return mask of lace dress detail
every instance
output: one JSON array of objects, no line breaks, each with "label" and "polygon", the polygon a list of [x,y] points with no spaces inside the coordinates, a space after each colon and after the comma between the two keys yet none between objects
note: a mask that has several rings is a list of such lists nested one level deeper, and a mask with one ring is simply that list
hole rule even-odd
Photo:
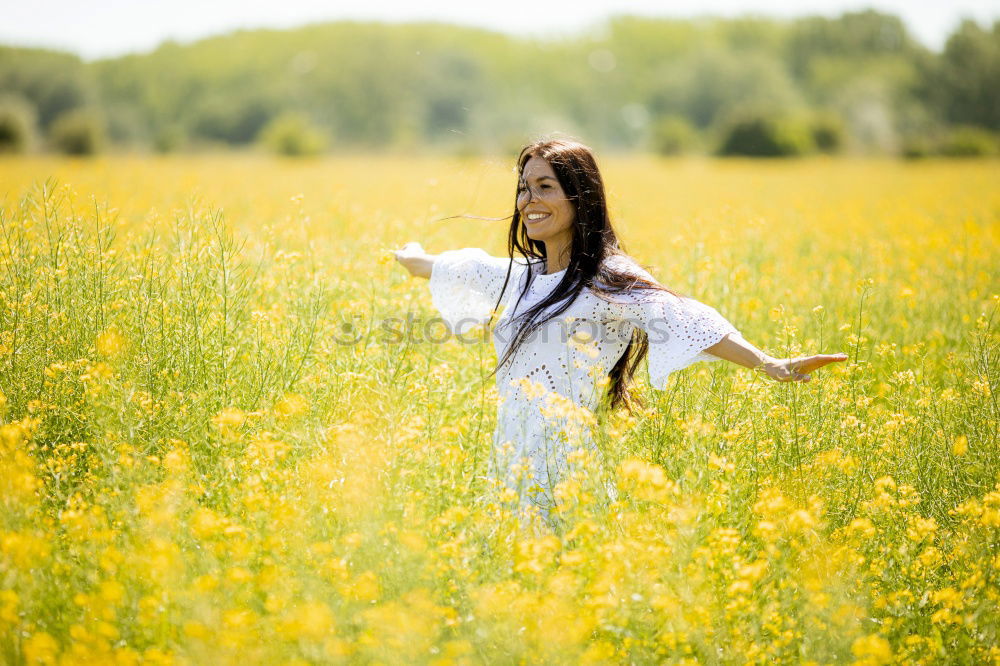
[{"label": "lace dress detail", "polygon": [[[554,505],[552,490],[568,469],[568,453],[579,446],[594,447],[590,431],[594,412],[606,387],[607,376],[626,349],[636,325],[646,332],[649,342],[648,362],[651,386],[663,390],[670,374],[697,361],[720,360],[703,351],[729,334],[738,335],[738,331],[711,306],[663,291],[636,288],[630,292],[613,294],[609,303],[585,287],[566,310],[536,330],[497,374],[497,388],[500,398],[494,442],[491,475],[518,493],[522,501],[534,503],[544,510]],[[498,359],[502,358],[517,333],[512,320],[548,295],[566,275],[565,270],[545,275],[543,262],[493,257],[477,247],[439,253],[433,265],[429,284],[433,303],[452,332],[462,336],[474,326],[487,323],[498,299],[504,309],[494,327],[493,340]],[[611,256],[617,268],[652,281],[652,277],[627,256]],[[527,283],[525,297],[517,300]],[[508,268],[511,274],[504,289]]]}]

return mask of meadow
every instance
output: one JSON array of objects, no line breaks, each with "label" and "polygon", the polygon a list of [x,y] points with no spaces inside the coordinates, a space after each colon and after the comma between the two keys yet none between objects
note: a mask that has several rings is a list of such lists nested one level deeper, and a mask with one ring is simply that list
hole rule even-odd
[{"label": "meadow", "polygon": [[[507,216],[513,203],[513,160],[356,156],[288,162],[255,156],[0,159],[0,662],[11,664],[157,664],[1000,663],[1000,386],[1000,187],[1000,162],[823,159],[765,162],[607,156],[602,162],[616,224],[627,249],[663,283],[714,306],[759,347],[775,355],[845,351],[850,361],[823,369],[809,383],[778,384],[729,363],[695,364],[654,392],[641,371],[642,411],[600,415],[600,454],[576,453],[580,470],[561,482],[558,526],[530,525],[483,478],[494,420],[493,345],[456,340],[433,328],[395,329],[408,317],[425,322],[434,314],[426,282],[408,277],[388,251],[417,239],[431,252],[470,246],[503,255],[507,223],[450,216]],[[619,488],[616,502],[599,500],[604,482]]]}]

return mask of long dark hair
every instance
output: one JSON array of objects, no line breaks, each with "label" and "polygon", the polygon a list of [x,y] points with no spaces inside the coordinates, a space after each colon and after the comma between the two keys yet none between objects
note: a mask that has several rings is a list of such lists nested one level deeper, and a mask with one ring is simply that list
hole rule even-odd
[{"label": "long dark hair", "polygon": [[[558,285],[547,297],[518,316],[516,334],[491,375],[495,375],[537,328],[564,312],[585,287],[606,301],[613,294],[639,288],[674,292],[633,273],[624,272],[606,259],[626,253],[612,226],[607,206],[604,184],[592,151],[579,142],[561,139],[536,141],[522,148],[517,161],[517,174],[520,182],[526,162],[533,157],[545,159],[551,166],[567,198],[576,207],[568,267]],[[608,393],[611,408],[623,407],[630,412],[642,403],[630,388],[637,368],[648,352],[648,336],[639,328],[634,326],[632,336],[623,354],[610,371]],[[522,221],[516,200],[508,237],[508,251],[512,265],[516,251],[531,263],[546,259],[545,243],[530,238]],[[494,310],[495,315],[512,272],[509,265],[503,288]],[[528,270],[528,279],[518,297],[518,303],[526,292],[535,274]],[[549,317],[541,316],[552,305],[558,305]]]}]

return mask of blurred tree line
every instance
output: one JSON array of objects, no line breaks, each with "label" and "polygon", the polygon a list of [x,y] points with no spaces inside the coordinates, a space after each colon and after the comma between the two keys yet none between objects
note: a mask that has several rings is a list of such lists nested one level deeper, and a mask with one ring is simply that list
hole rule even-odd
[{"label": "blurred tree line", "polygon": [[566,38],[524,39],[479,29],[428,23],[395,24],[340,22],[286,30],[242,31],[185,45],[167,42],[152,52],[85,63],[73,55],[42,50],[0,47],[0,150],[49,149],[84,155],[111,146],[165,151],[264,144],[285,154],[312,154],[327,149],[411,149],[432,147],[462,153],[510,151],[531,135],[557,130],[582,137],[599,148],[755,155],[790,155],[841,150],[909,155],[994,153],[1000,128],[1000,21],[987,29],[967,20],[951,35],[941,54],[930,51],[913,40],[898,17],[866,10],[833,18],[664,20],[623,16],[611,19],[595,31]]}]

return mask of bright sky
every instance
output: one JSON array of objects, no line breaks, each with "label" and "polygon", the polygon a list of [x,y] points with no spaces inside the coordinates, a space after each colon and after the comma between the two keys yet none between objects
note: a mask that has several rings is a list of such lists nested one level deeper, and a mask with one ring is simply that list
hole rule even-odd
[{"label": "bright sky", "polygon": [[90,59],[152,49],[166,38],[184,42],[241,28],[286,27],[345,18],[386,21],[432,20],[485,27],[510,33],[537,36],[572,33],[592,28],[612,13],[665,17],[764,15],[784,18],[805,15],[837,16],[844,11],[873,8],[900,16],[915,37],[933,49],[940,49],[948,35],[964,16],[988,25],[1000,17],[1000,0],[563,0],[509,0],[498,2],[423,0],[201,0],[1,0],[0,43],[58,48],[72,51]]}]

